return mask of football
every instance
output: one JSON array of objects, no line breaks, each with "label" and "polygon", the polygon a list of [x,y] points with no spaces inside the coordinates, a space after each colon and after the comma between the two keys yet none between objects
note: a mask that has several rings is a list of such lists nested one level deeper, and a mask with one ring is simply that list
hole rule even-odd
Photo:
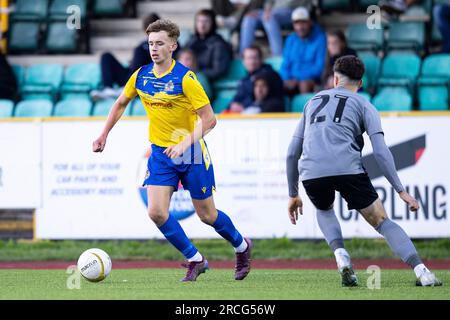
[{"label": "football", "polygon": [[94,282],[98,282],[104,280],[108,276],[111,271],[112,267],[112,263],[110,258],[108,254],[104,251],[100,249],[96,248],[92,248],[83,252],[80,256],[78,260],[77,265],[79,271],[83,277],[89,281]]}]

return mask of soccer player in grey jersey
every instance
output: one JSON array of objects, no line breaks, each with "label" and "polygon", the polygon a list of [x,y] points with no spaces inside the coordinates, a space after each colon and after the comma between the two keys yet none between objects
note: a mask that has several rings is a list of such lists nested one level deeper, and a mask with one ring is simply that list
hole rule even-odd
[{"label": "soccer player in grey jersey", "polygon": [[384,237],[393,251],[414,270],[417,278],[416,286],[435,286],[442,284],[422,262],[413,244],[403,229],[387,217],[385,210],[362,164],[361,153],[364,144],[362,135],[365,131],[370,138],[376,160],[384,175],[397,192],[401,199],[407,203],[411,212],[419,209],[418,202],[406,192],[396,172],[393,157],[385,143],[380,117],[374,106],[357,94],[364,72],[364,66],[361,60],[354,56],[345,56],[338,59],[334,66],[334,89],[318,92],[305,106],[303,115],[296,129],[288,150],[287,161],[287,174],[289,189],[289,197],[288,212],[291,223],[295,225],[298,218],[298,213],[302,214],[302,201],[298,194],[299,177],[308,196],[316,208],[318,224],[336,258],[338,269],[342,277],[342,286],[356,286],[358,282],[353,270],[349,254],[345,249],[340,225],[335,215],[333,207],[336,190],[340,193],[347,203],[349,209],[357,209],[370,225]]}]

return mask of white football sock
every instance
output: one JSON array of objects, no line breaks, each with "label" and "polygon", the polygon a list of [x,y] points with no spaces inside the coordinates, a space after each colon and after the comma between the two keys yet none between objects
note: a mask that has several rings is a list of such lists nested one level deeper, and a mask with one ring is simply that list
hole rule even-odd
[{"label": "white football sock", "polygon": [[248,246],[248,245],[244,238],[243,240],[239,246],[234,248],[236,253],[241,253],[246,251]]},{"label": "white football sock", "polygon": [[203,256],[197,251],[197,252],[194,256],[187,260],[190,262],[201,262],[203,260]]},{"label": "white football sock", "polygon": [[335,250],[334,253],[338,267],[341,268],[348,266],[351,264],[350,256],[346,249],[342,248],[339,248]]},{"label": "white football sock", "polygon": [[418,265],[414,268],[414,272],[417,278],[418,278],[425,272],[430,272],[430,271],[424,264],[420,264]]}]

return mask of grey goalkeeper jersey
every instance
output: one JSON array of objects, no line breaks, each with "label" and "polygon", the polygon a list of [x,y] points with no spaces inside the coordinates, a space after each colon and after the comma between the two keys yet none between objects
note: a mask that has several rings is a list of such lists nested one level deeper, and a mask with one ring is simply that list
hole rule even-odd
[{"label": "grey goalkeeper jersey", "polygon": [[298,165],[300,177],[302,181],[321,177],[361,173],[366,172],[362,165],[361,154],[364,143],[362,135],[365,131],[370,136],[376,133],[382,133],[381,120],[376,108],[366,99],[353,92],[342,87],[336,88],[319,92],[308,102],[294,136],[303,140],[303,148],[301,157]]}]

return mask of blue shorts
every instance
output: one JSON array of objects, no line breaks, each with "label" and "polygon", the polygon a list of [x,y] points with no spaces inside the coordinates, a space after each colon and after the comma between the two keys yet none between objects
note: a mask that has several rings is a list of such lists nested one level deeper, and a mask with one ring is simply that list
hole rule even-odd
[{"label": "blue shorts", "polygon": [[200,140],[178,158],[170,159],[167,155],[162,152],[167,148],[152,144],[152,153],[148,160],[147,169],[148,169],[147,176],[142,186],[150,185],[165,186],[173,186],[176,192],[180,181],[184,188],[189,191],[192,199],[201,200],[205,199],[211,196],[213,191],[215,191],[215,183],[213,167],[206,144],[203,140]]}]

